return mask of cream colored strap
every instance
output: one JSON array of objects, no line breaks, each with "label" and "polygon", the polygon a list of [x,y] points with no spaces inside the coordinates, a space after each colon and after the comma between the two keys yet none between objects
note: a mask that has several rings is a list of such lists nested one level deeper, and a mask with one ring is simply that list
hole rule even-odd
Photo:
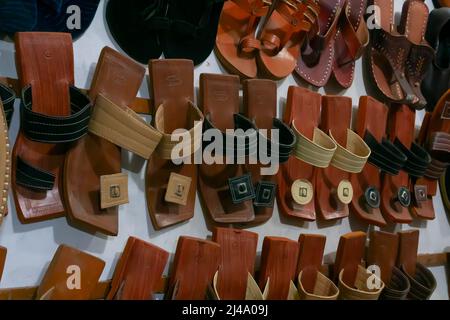
[{"label": "cream colored strap", "polygon": [[343,282],[342,277],[343,279],[344,269],[342,269],[339,275],[339,288],[340,292],[339,299],[348,300],[378,300],[379,296],[385,285],[382,280],[371,272],[359,265],[354,285],[350,286]]},{"label": "cream colored strap", "polygon": [[118,106],[101,94],[98,95],[89,125],[89,131],[113,143],[138,155],[145,159],[149,159],[161,139],[161,134],[150,125],[145,122],[142,118],[128,107],[125,108]]},{"label": "cream colored strap", "polygon": [[294,119],[293,125],[293,129],[297,139],[297,141],[294,152],[295,157],[307,163],[317,167],[325,168],[329,166],[337,147],[334,141],[324,132],[318,128],[314,128],[313,140],[312,141],[302,134],[297,128],[295,120]]},{"label": "cream colored strap", "polygon": [[8,191],[9,189],[11,164],[9,147],[8,130],[7,124],[1,101],[0,102],[0,184],[2,192],[0,200],[0,224],[2,223],[3,219],[6,214],[7,210]]},{"label": "cream colored strap", "polygon": [[181,128],[171,133],[166,133],[165,126],[166,122],[168,122],[168,118],[176,116],[172,114],[165,114],[164,104],[159,106],[155,116],[155,127],[162,135],[161,141],[157,148],[157,153],[162,159],[173,160],[180,160],[188,157],[193,154],[202,147],[202,130],[204,117],[202,113],[193,103],[189,101],[189,109],[187,121],[189,125],[189,128]]},{"label": "cream colored strap", "polygon": [[298,278],[298,288],[300,300],[337,300],[339,293],[339,289],[331,280],[321,273],[317,272],[316,282],[314,287],[313,292],[307,292],[302,283],[302,279],[303,271],[300,271]]},{"label": "cream colored strap", "polygon": [[334,138],[331,131],[328,133],[337,146],[336,152],[335,152],[330,165],[347,172],[354,173],[358,173],[362,171],[371,153],[371,150],[361,137],[350,129],[347,129],[347,143],[346,147],[341,146]]}]

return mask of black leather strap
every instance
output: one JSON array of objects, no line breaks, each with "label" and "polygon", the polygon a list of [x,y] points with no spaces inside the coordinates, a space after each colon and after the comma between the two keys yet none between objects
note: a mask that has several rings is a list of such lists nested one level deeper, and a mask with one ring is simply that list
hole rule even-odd
[{"label": "black leather strap", "polygon": [[[294,149],[296,138],[294,133],[290,127],[285,124],[280,120],[274,117],[273,122],[273,129],[278,130],[279,134],[278,139],[279,139],[278,143],[273,142],[260,132],[259,131],[258,138],[258,155],[262,154],[261,153],[261,148],[265,149],[269,157],[273,157],[280,163],[287,162]],[[278,149],[278,154],[273,154],[272,156],[272,151]]]},{"label": "black leather strap", "polygon": [[44,143],[61,143],[72,142],[78,140],[88,132],[88,126],[90,118],[92,105],[90,99],[78,89],[74,87],[70,87],[71,116],[50,116],[38,113],[32,111],[32,88],[29,86],[23,89],[22,94],[21,117],[21,127],[28,139]]},{"label": "black leather strap", "polygon": [[402,269],[409,281],[411,286],[408,295],[408,299],[419,300],[428,300],[433,293],[436,287],[436,280],[432,272],[427,268],[418,262],[416,265],[416,272],[414,276],[407,274],[403,268]]},{"label": "black leather strap", "polygon": [[0,97],[3,107],[8,126],[9,126],[14,112],[14,103],[16,96],[13,90],[8,87],[5,85],[0,83]]},{"label": "black leather strap", "polygon": [[422,147],[415,143],[412,144],[411,149],[406,148],[398,139],[395,139],[394,144],[407,158],[407,160],[403,168],[403,170],[413,177],[418,178],[423,177],[427,169],[431,162],[431,157],[427,151]]},{"label": "black leather strap", "polygon": [[365,134],[364,140],[370,148],[372,152],[368,160],[372,164],[378,167],[382,171],[387,173],[391,175],[398,175],[399,172],[404,166],[407,161],[407,156],[391,142],[387,139],[383,138],[381,143],[378,142],[372,134],[367,130]]},{"label": "black leather strap", "polygon": [[54,185],[55,180],[55,176],[51,173],[40,169],[33,166],[23,160],[19,157],[17,157],[16,168],[16,183],[25,187],[33,189],[44,190],[52,190]]},{"label": "black leather strap", "polygon": [[401,270],[396,267],[393,267],[392,272],[390,283],[386,285],[384,289],[381,294],[380,299],[383,300],[405,300],[410,290],[410,283],[407,277]]}]

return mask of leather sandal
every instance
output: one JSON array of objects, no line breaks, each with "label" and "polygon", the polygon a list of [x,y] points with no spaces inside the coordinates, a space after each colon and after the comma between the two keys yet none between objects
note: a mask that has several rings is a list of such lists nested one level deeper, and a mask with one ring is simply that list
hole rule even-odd
[{"label": "leather sandal", "polygon": [[272,4],[272,0],[232,0],[225,2],[220,19],[216,39],[215,52],[222,65],[230,72],[238,75],[243,78],[255,78],[257,74],[256,54],[261,47],[260,42],[255,36],[256,29],[262,17],[267,15]]},{"label": "leather sandal", "polygon": [[353,82],[354,77],[355,61],[360,58],[369,42],[369,33],[364,18],[367,2],[367,0],[346,0],[345,5],[340,15],[338,23],[338,29],[334,43],[333,75],[339,85],[345,88],[349,88]]},{"label": "leather sandal", "polygon": [[365,66],[372,85],[373,93],[380,97],[383,101],[410,105],[414,105],[418,103],[419,99],[415,94],[406,76],[406,72],[405,67],[411,52],[411,43],[405,36],[398,33],[397,28],[394,23],[394,13],[393,0],[370,0],[368,5],[374,5],[379,7],[381,11],[379,13],[380,21],[376,21],[377,28],[371,28],[370,39],[370,46],[366,52]]},{"label": "leather sandal", "polygon": [[150,91],[154,100],[154,126],[163,137],[147,163],[146,176],[146,185],[145,190],[148,210],[155,229],[160,229],[191,219],[194,213],[195,205],[195,197],[197,185],[197,167],[194,163],[193,156],[201,147],[201,136],[203,121],[203,116],[201,112],[194,104],[193,63],[188,60],[181,60],[170,59],[166,60],[152,60],[149,64],[151,86]]},{"label": "leather sandal", "polygon": [[1,104],[0,107],[2,107],[5,119],[6,119],[7,126],[9,127],[11,122],[14,111],[14,104],[16,97],[16,95],[13,89],[4,84],[0,83],[0,100]]},{"label": "leather sandal", "polygon": [[321,129],[328,134],[337,146],[329,167],[316,169],[316,188],[315,203],[316,211],[321,215],[324,220],[340,219],[349,216],[349,205],[353,199],[353,189],[350,179],[351,173],[360,173],[363,169],[371,152],[369,148],[362,138],[350,129],[351,125],[352,107],[352,99],[348,97],[336,96],[322,96],[322,103]]},{"label": "leather sandal", "polygon": [[210,54],[213,49],[217,31],[220,15],[224,4],[224,0],[199,0],[192,2],[181,0],[168,0],[169,3],[166,18],[170,26],[161,32],[159,38],[164,53],[164,57],[170,59],[176,59],[180,58],[192,60],[195,66],[202,63]]},{"label": "leather sandal", "polygon": [[401,21],[398,27],[398,31],[406,37],[411,43],[411,49],[408,57],[406,61],[406,65],[405,69],[407,78],[415,96],[418,98],[418,102],[412,106],[419,110],[425,108],[427,102],[421,91],[421,83],[425,76],[425,74],[429,67],[431,65],[435,55],[434,49],[429,45],[425,39],[425,33],[427,25],[429,13],[428,7],[424,2],[424,0],[408,0],[404,2],[403,7]]},{"label": "leather sandal", "polygon": [[[338,247],[334,267],[334,280],[338,285],[340,293],[338,299],[345,300],[377,300],[385,285],[381,279],[374,275],[361,265],[362,261],[364,257],[365,249],[366,233],[357,231],[349,233],[341,236]],[[378,288],[368,288],[368,282],[378,284]],[[376,277],[370,281],[369,277]]]},{"label": "leather sandal", "polygon": [[129,237],[124,250],[116,266],[111,284],[111,288],[106,297],[107,300],[153,300],[153,296],[157,288],[161,281],[162,276],[169,258],[169,253],[162,249],[149,243],[133,237]]},{"label": "leather sandal", "polygon": [[375,270],[379,270],[381,280],[385,283],[385,287],[380,296],[380,300],[405,300],[410,289],[410,284],[408,278],[403,274],[401,270],[396,267],[396,261],[398,253],[399,241],[399,236],[396,234],[379,231],[372,231],[370,235],[370,241],[367,253],[366,264],[368,268],[377,268]]},{"label": "leather sandal", "polygon": [[[255,79],[253,80],[246,80],[243,84],[243,95],[245,114],[255,125],[258,131],[258,155],[256,160],[256,164],[247,164],[245,167],[246,171],[251,173],[252,180],[255,190],[256,196],[253,202],[253,207],[256,218],[250,223],[253,225],[264,223],[272,217],[277,185],[276,184],[276,174],[268,175],[264,174],[263,170],[268,170],[270,165],[275,166],[286,162],[292,152],[295,145],[295,136],[292,130],[280,120],[276,118],[277,96],[277,90],[276,83],[270,80],[265,80]],[[272,162],[268,165],[262,164],[262,162],[267,163],[267,159],[262,159],[264,153],[272,158]],[[277,142],[272,141],[274,133],[273,129],[278,130]]]},{"label": "leather sandal", "polygon": [[[127,175],[121,173],[121,155],[120,148],[98,135],[95,135],[91,132],[78,141],[75,146],[68,151],[65,162],[63,183],[64,199],[68,222],[73,226],[77,226],[88,231],[99,232],[109,235],[118,235],[118,205],[128,203],[127,186]],[[126,109],[129,104],[133,102],[140,87],[145,72],[144,68],[110,48],[105,47],[101,53],[95,72],[89,95],[94,105],[94,111],[98,108],[97,113],[101,113],[102,119],[109,128],[104,130],[110,132],[118,129],[119,125],[114,119],[112,113],[104,102],[106,100],[122,109]],[[123,115],[120,119],[125,124],[130,124]],[[132,138],[127,132],[122,132],[118,134]],[[99,120],[90,119],[97,125]],[[129,131],[134,131],[131,125]],[[94,125],[90,123],[90,128]]]},{"label": "leather sandal", "polygon": [[414,194],[414,200],[410,209],[413,214],[418,218],[430,220],[434,219],[435,215],[432,198],[437,194],[437,187],[439,178],[444,174],[446,169],[449,165],[450,141],[450,89],[442,97],[435,107],[432,113],[426,113],[419,133],[418,144],[424,147],[430,155],[432,160],[425,173],[423,178],[417,179],[412,187]]},{"label": "leather sandal", "polygon": [[320,7],[317,0],[308,0],[304,1],[296,0],[280,0],[273,3],[271,11],[267,16],[263,24],[261,33],[258,38],[261,42],[261,48],[258,52],[257,59],[258,66],[264,75],[276,80],[285,78],[294,71],[303,41],[307,33],[316,22],[316,18],[319,13]]},{"label": "leather sandal", "polygon": [[[253,204],[256,194],[253,186],[251,174],[244,171],[244,163],[247,163],[249,157],[253,157],[257,151],[257,134],[255,124],[239,113],[239,80],[237,76],[209,74],[200,74],[200,96],[199,103],[205,116],[204,134],[209,136],[203,140],[216,141],[214,137],[221,137],[225,145],[227,140],[231,145],[219,150],[212,144],[205,141],[203,145],[204,158],[209,153],[213,158],[203,162],[200,166],[199,173],[199,194],[204,211],[210,219],[217,223],[246,223],[255,220]],[[242,129],[243,133],[239,134],[227,133],[231,129]],[[245,148],[237,142],[245,140]]]},{"label": "leather sandal", "polygon": [[181,236],[178,240],[177,248],[174,259],[173,266],[170,276],[166,298],[170,300],[204,300],[207,294],[208,288],[212,282],[215,274],[219,267],[221,259],[221,254],[220,245],[214,242],[191,237]]},{"label": "leather sandal", "polygon": [[301,234],[299,238],[299,255],[297,267],[298,281],[298,288],[300,300],[336,300],[339,294],[339,289],[330,279],[320,272],[322,265],[323,255],[325,247],[326,237],[322,235]]},{"label": "leather sandal", "polygon": [[346,0],[322,0],[320,3],[320,12],[317,17],[317,24],[308,32],[298,58],[297,65],[295,69],[296,73],[307,82],[316,87],[323,87],[328,81],[332,72],[335,50],[335,41],[339,18]]},{"label": "leather sandal", "polygon": [[447,169],[445,174],[441,176],[441,178],[439,182],[439,185],[443,202],[443,204],[448,214],[449,212],[450,214],[450,170],[448,169]]},{"label": "leather sandal", "polygon": [[298,257],[298,242],[286,238],[278,237],[265,237],[263,243],[261,255],[261,261],[258,284],[262,291],[267,291],[266,300],[298,300],[298,293],[294,283],[295,279]]},{"label": "leather sandal", "polygon": [[[72,41],[70,34],[56,33],[16,33],[17,66],[19,71],[19,77],[22,88],[21,127],[12,153],[12,185],[17,214],[21,223],[30,223],[63,216],[65,212],[63,201],[62,184],[64,161],[69,144],[78,140],[87,133],[91,110],[91,100],[74,86]],[[80,173],[75,173],[78,178]]]},{"label": "leather sandal", "polygon": [[212,236],[212,240],[220,245],[221,257],[219,268],[214,277],[213,284],[217,300],[245,300],[248,296],[249,278],[253,279],[258,239],[257,233],[229,228],[215,228]]},{"label": "leather sandal", "polygon": [[397,261],[397,265],[406,276],[410,283],[410,289],[408,293],[408,299],[417,300],[428,300],[433,293],[437,285],[436,280],[432,272],[428,268],[417,262],[417,255],[419,239],[419,230],[410,230],[408,231],[398,232],[399,238],[399,248]]},{"label": "leather sandal", "polygon": [[318,128],[320,119],[321,95],[317,93],[298,87],[289,87],[288,94],[284,118],[284,122],[291,125],[296,137],[296,144],[293,155],[290,158],[287,163],[281,165],[280,171],[278,175],[278,184],[277,201],[280,213],[288,217],[295,217],[311,221],[316,220],[316,213],[314,197],[316,193],[316,167],[325,168],[329,166],[337,147],[335,143],[328,135]]},{"label": "leather sandal", "polygon": [[450,22],[450,8],[440,8],[442,9],[433,10],[429,16],[425,37],[427,41],[434,50],[435,48],[435,56],[431,65],[426,73],[421,85],[422,93],[426,100],[427,104],[426,108],[428,112],[432,112],[437,103],[442,95],[447,91],[450,86]]},{"label": "leather sandal", "polygon": [[36,292],[36,300],[90,300],[97,286],[105,265],[104,261],[87,253],[65,245],[60,245],[55,253],[39,286]]},{"label": "leather sandal", "polygon": [[0,246],[0,282],[3,274],[6,258],[7,253],[7,249],[4,247]]},{"label": "leather sandal", "polygon": [[[350,210],[360,219],[365,223],[380,226],[384,226],[387,224],[380,210],[381,198],[381,174],[380,170],[391,170],[392,165],[391,161],[384,163],[376,160],[385,154],[385,157],[391,157],[390,149],[383,147],[383,143],[386,130],[388,111],[386,105],[369,96],[363,96],[360,98],[356,124],[356,131],[359,136],[364,139],[371,150],[371,155],[361,173],[357,174],[352,174],[350,179],[353,189],[353,199],[350,205]],[[375,153],[380,153],[380,156],[374,157]],[[391,158],[396,160],[396,157]]]}]

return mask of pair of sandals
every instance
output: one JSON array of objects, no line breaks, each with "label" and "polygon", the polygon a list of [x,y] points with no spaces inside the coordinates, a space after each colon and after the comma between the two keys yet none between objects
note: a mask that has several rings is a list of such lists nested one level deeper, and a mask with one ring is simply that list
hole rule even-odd
[{"label": "pair of sandals", "polygon": [[308,32],[297,63],[296,70],[297,75],[310,84],[316,87],[322,87],[326,85],[333,74],[337,83],[344,88],[348,88],[353,84],[355,65],[355,61],[360,58],[369,41],[369,33],[364,18],[367,4],[367,0],[320,0],[321,11],[317,19],[318,23]]},{"label": "pair of sandals", "polygon": [[334,220],[349,216],[349,205],[355,197],[355,182],[350,178],[363,170],[371,151],[361,137],[351,130],[352,106],[352,98],[335,96],[324,96],[300,87],[289,87],[284,120],[287,125],[291,125],[297,139],[293,154],[287,163],[282,164],[278,176],[278,184],[277,201],[280,213],[287,217],[299,218],[310,221],[316,220],[316,211],[325,220]]},{"label": "pair of sandals", "polygon": [[225,0],[200,0],[192,2],[181,0],[131,0],[127,1],[117,0],[112,0],[107,3],[106,19],[113,37],[124,51],[134,59],[144,64],[148,63],[150,59],[158,59],[163,52],[165,58],[176,59],[181,58],[193,60],[195,65],[202,63],[210,54],[213,48],[219,19]]},{"label": "pair of sandals", "polygon": [[[216,56],[227,70],[244,78],[255,78],[259,75],[277,80],[285,78],[294,70],[301,46],[307,32],[311,30],[316,23],[320,8],[317,0],[233,0],[225,2],[217,33],[215,49]],[[261,29],[255,34],[259,25]]]},{"label": "pair of sandals", "polygon": [[[205,158],[210,151],[211,145],[206,142],[213,134],[215,142],[220,137],[224,144],[228,141],[232,142],[230,146],[226,146],[223,150],[215,150],[214,159],[205,159],[199,168],[199,194],[204,211],[210,219],[217,223],[254,224],[260,224],[271,218],[273,212],[274,200],[277,186],[275,177],[279,163],[286,162],[293,149],[295,138],[291,130],[276,118],[277,102],[277,90],[276,83],[270,80],[253,79],[244,81],[243,90],[244,111],[240,114],[239,90],[240,86],[239,77],[227,75],[202,74],[200,78],[200,106],[205,116],[203,153]],[[278,140],[273,139],[276,129],[278,134]],[[233,134],[226,132],[236,129]],[[239,142],[245,141],[244,147]]]},{"label": "pair of sandals", "polygon": [[432,62],[435,54],[434,50],[425,39],[429,10],[423,0],[408,0],[404,2],[402,11],[400,24],[396,26],[394,22],[393,0],[372,0],[370,4],[380,7],[379,18],[375,19],[376,28],[371,29],[371,37],[370,48],[367,52],[365,64],[373,86],[373,92],[385,102],[406,104],[417,110],[425,108],[427,102],[421,91],[421,83],[429,66]]}]

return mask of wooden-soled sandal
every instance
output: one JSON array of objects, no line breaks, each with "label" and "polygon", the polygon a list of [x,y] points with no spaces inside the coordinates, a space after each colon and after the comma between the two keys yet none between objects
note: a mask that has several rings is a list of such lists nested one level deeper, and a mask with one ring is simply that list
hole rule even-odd
[{"label": "wooden-soled sandal", "polygon": [[346,0],[346,4],[341,13],[338,24],[338,29],[334,43],[333,75],[338,83],[344,88],[349,88],[353,82],[354,77],[355,61],[361,57],[365,48],[369,42],[369,33],[364,18],[367,2],[367,0]]},{"label": "wooden-soled sandal", "polygon": [[423,178],[417,179],[412,187],[414,197],[412,205],[410,208],[412,213],[416,216],[422,219],[426,219],[430,220],[435,218],[435,214],[434,210],[432,197],[436,195],[437,191],[438,180],[442,176],[449,165],[450,143],[450,89],[442,97],[434,109],[432,113],[426,113],[419,134],[418,143],[426,149],[432,158],[431,162],[427,169]]},{"label": "wooden-soled sandal", "polygon": [[278,0],[273,3],[271,10],[263,24],[261,33],[258,38],[261,42],[261,50],[258,51],[257,59],[258,67],[262,70],[264,74],[273,79],[281,79],[287,77],[295,68],[302,44],[307,32],[312,28],[312,25],[316,23],[316,19],[319,14],[320,8],[317,0],[308,0],[304,1],[292,0]]},{"label": "wooden-soled sandal", "polygon": [[370,235],[370,241],[367,253],[366,263],[368,268],[375,268],[379,270],[381,280],[385,283],[385,287],[381,294],[380,299],[387,300],[405,300],[410,289],[410,284],[408,278],[396,266],[396,261],[398,253],[399,242],[399,238],[397,234],[390,233],[379,231],[372,231]]},{"label": "wooden-soled sandal", "polygon": [[151,60],[149,64],[150,76],[150,91],[154,100],[154,126],[162,136],[161,141],[147,163],[146,174],[146,185],[145,190],[148,209],[154,228],[159,229],[166,227],[191,219],[194,213],[195,205],[195,197],[197,186],[197,167],[194,163],[193,155],[201,146],[201,135],[203,123],[203,113],[194,105],[193,62],[188,60],[166,59],[168,60]]},{"label": "wooden-soled sandal", "polygon": [[[257,151],[257,133],[254,123],[239,113],[239,77],[230,75],[200,74],[200,95],[199,104],[205,116],[203,152],[205,160],[200,166],[199,173],[199,193],[203,208],[209,218],[218,223],[246,223],[254,220],[253,200],[256,196],[252,181],[251,174],[244,172],[244,164],[249,157],[253,157]],[[215,137],[222,137],[223,150],[216,150],[221,147],[207,141],[217,142]],[[235,129],[243,129],[242,133],[227,133],[227,131]],[[245,139],[245,146],[237,143]],[[250,133],[249,129],[253,129]]]},{"label": "wooden-soled sandal", "polygon": [[111,284],[111,288],[106,298],[109,300],[149,300],[153,299],[153,295],[161,281],[162,275],[166,266],[169,257],[169,253],[162,249],[149,243],[133,237],[129,237],[124,250],[116,266]]},{"label": "wooden-soled sandal", "polygon": [[268,0],[231,0],[224,3],[219,23],[216,40],[215,51],[216,55],[224,67],[230,72],[239,75],[244,78],[255,78],[257,75],[257,66],[255,56],[256,52],[260,49],[260,41],[256,39],[255,31],[261,18],[268,14],[272,1]]},{"label": "wooden-soled sandal", "polygon": [[217,299],[224,300],[243,300],[247,297],[248,283],[248,278],[253,277],[254,273],[258,235],[257,233],[229,228],[214,228],[212,239],[220,245],[221,253],[221,259],[219,269],[214,277],[213,286]]},{"label": "wooden-soled sandal", "polygon": [[259,286],[263,291],[268,286],[267,300],[289,300],[298,299],[298,293],[294,283],[295,279],[298,257],[298,242],[286,238],[278,237],[265,237],[261,255],[261,264],[259,276]]},{"label": "wooden-soled sandal", "polygon": [[399,238],[399,247],[398,252],[397,265],[407,277],[410,283],[410,289],[408,293],[408,298],[415,300],[428,300],[433,293],[437,285],[436,280],[432,272],[428,268],[417,262],[417,256],[419,240],[419,230],[410,230],[408,231],[398,232]]},{"label": "wooden-soled sandal", "polygon": [[351,130],[352,103],[352,99],[348,97],[336,96],[322,96],[322,103],[321,129],[329,134],[337,146],[329,167],[316,169],[316,194],[315,201],[316,211],[326,220],[339,219],[349,215],[349,205],[353,199],[353,189],[350,179],[351,173],[360,173],[363,169],[371,152],[367,145],[360,136]]},{"label": "wooden-soled sandal", "polygon": [[[381,141],[385,135],[387,122],[388,108],[384,104],[369,96],[361,96],[359,103],[356,125],[356,131],[360,137],[364,138],[366,143],[371,149],[371,154],[366,165],[361,173],[351,175],[351,181],[353,189],[353,199],[350,205],[351,212],[364,222],[379,226],[384,226],[387,224],[380,211],[381,197],[380,192],[381,188],[380,163],[371,161],[370,157],[379,150],[383,150]],[[370,137],[370,141],[366,140]]]},{"label": "wooden-soled sandal", "polygon": [[[340,289],[339,299],[348,300],[377,300],[385,286],[382,280],[361,266],[363,257],[364,259],[366,235],[364,232],[352,232],[341,236],[338,247],[334,267],[334,281],[338,283],[339,291]],[[369,282],[379,284],[374,288],[369,288]],[[369,281],[370,277],[377,277]]]},{"label": "wooden-soled sandal", "polygon": [[345,0],[320,0],[320,12],[318,16],[316,25],[312,27],[311,31],[307,35],[305,42],[300,53],[295,70],[297,74],[307,82],[317,87],[323,87],[328,81],[332,72],[335,50],[334,46],[339,19]]},{"label": "wooden-soled sandal", "polygon": [[[62,180],[65,155],[69,144],[79,139],[87,133],[91,110],[91,100],[74,86],[74,81],[72,40],[70,34],[58,33],[17,33],[15,38],[17,57],[16,61],[19,72],[20,83],[22,88],[21,127],[13,150],[12,161],[12,185],[17,214],[21,223],[30,223],[63,216],[65,212],[62,197]],[[76,177],[81,178],[78,172]]]},{"label": "wooden-soled sandal", "polygon": [[[75,146],[69,150],[66,156],[63,181],[64,199],[68,222],[72,225],[79,227],[88,231],[104,233],[108,235],[118,235],[118,205],[128,203],[127,184],[127,175],[121,175],[121,155],[120,148],[108,141],[96,135],[89,133],[77,142]],[[135,98],[144,76],[145,69],[130,59],[126,58],[110,48],[106,47],[101,52],[89,94],[96,110],[98,101],[100,109],[104,107],[103,99],[107,99],[112,103],[125,109]],[[111,117],[107,114],[102,117],[104,121],[111,121]],[[127,117],[122,117],[121,121],[126,121]],[[97,100],[98,95],[102,95],[101,99]],[[109,108],[105,108],[107,113]]]},{"label": "wooden-soled sandal", "polygon": [[335,143],[328,135],[318,128],[320,120],[321,95],[303,88],[297,87],[289,87],[288,94],[284,118],[284,122],[291,125],[296,137],[296,144],[293,155],[286,164],[282,164],[278,176],[278,185],[277,200],[280,212],[289,217],[295,217],[311,221],[316,220],[316,214],[314,196],[316,192],[316,167],[325,168],[329,166],[337,147]]},{"label": "wooden-soled sandal", "polygon": [[301,234],[299,238],[299,255],[297,267],[297,272],[298,276],[297,281],[300,300],[336,300],[339,294],[339,289],[332,281],[323,274],[320,271],[322,264],[324,249],[325,247],[326,237],[321,235]]},{"label": "wooden-soled sandal", "polygon": [[1,247],[0,245],[0,282],[3,274],[5,262],[6,261],[7,249],[5,247]]},{"label": "wooden-soled sandal", "polygon": [[181,236],[178,241],[177,247],[173,264],[173,269],[170,275],[169,286],[166,298],[172,300],[204,300],[207,294],[208,288],[212,282],[215,275],[219,267],[221,256],[220,245],[214,242],[191,237]]},{"label": "wooden-soled sandal", "polygon": [[97,286],[105,265],[104,261],[91,255],[65,245],[60,245],[55,254],[37,290],[35,299],[40,300],[90,300]]}]

